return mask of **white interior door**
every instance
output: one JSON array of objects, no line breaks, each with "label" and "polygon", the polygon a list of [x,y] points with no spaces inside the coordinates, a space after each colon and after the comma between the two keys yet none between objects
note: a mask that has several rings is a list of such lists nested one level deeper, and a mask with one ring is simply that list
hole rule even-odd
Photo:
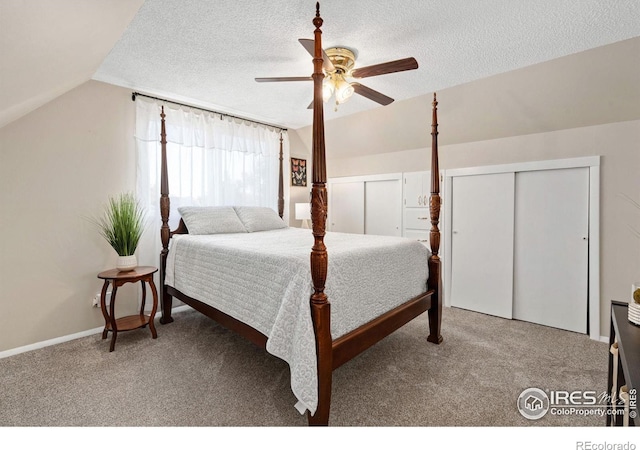
[{"label": "white interior door", "polygon": [[451,305],[462,308],[506,318],[512,318],[513,278],[514,185],[514,173],[491,174],[454,177],[452,181],[452,192],[448,193],[452,202],[451,237]]},{"label": "white interior door", "polygon": [[328,213],[330,221],[330,231],[338,232],[364,234],[365,213],[364,215],[365,199],[364,182],[341,182],[331,184],[331,199]]},{"label": "white interior door", "polygon": [[520,172],[516,174],[516,189],[513,318],[582,333],[587,332],[588,278],[589,168],[576,168]]},{"label": "white interior door", "polygon": [[380,181],[369,181],[365,182],[365,226],[364,230],[365,234],[369,234],[393,236],[402,236],[401,224],[402,216],[402,187],[401,180],[382,180]]}]

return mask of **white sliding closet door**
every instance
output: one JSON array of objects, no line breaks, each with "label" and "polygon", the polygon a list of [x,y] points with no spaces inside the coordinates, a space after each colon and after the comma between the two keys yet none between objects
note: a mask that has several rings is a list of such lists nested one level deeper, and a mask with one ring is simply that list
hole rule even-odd
[{"label": "white sliding closet door", "polygon": [[516,174],[514,285],[513,318],[582,333],[587,332],[589,223],[589,167],[521,172]]},{"label": "white sliding closet door", "polygon": [[365,197],[364,182],[345,182],[343,183],[332,183],[330,195],[329,220],[330,226],[328,231],[362,234],[364,233],[364,226],[365,214],[364,216]]},{"label": "white sliding closet door", "polygon": [[462,308],[506,318],[512,318],[513,278],[514,189],[514,173],[491,174],[453,177],[451,197],[452,206],[451,267],[451,305]]},{"label": "white sliding closet door", "polygon": [[400,179],[398,180],[392,180],[370,181],[365,182],[365,234],[383,235],[390,236],[402,236],[401,224],[402,216],[402,183]]}]

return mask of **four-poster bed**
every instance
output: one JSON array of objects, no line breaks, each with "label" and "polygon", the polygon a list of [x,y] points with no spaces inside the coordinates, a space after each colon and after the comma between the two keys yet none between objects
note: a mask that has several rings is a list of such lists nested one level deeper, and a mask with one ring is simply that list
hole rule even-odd
[{"label": "four-poster bed", "polygon": [[[307,411],[309,425],[328,425],[331,397],[332,371],[419,315],[428,310],[430,331],[427,340],[438,345],[442,340],[440,330],[442,306],[441,265],[438,254],[440,238],[438,226],[440,209],[437,130],[437,101],[433,100],[430,216],[432,225],[430,236],[431,252],[417,242],[404,238],[326,233],[327,201],[322,83],[324,76],[322,69],[321,19],[318,5],[313,23],[315,27],[313,126],[311,212],[312,230],[282,229],[211,236],[191,236],[183,215],[177,229],[172,232],[169,226],[170,207],[166,147],[165,117],[162,111],[161,137],[162,153],[160,210],[162,218],[161,237],[163,248],[160,256],[162,309],[161,324],[171,323],[172,296],[290,363],[292,373],[292,388],[299,400],[300,412]],[[210,299],[200,292],[210,291],[206,279],[225,278],[227,288],[239,275],[211,262],[198,259],[188,248],[206,248],[215,253],[211,258],[217,264],[241,264],[245,285],[239,287],[229,300]],[[282,145],[281,139],[278,212],[281,219],[284,211]],[[187,279],[206,273],[193,287],[179,280],[179,275],[184,273]],[[383,279],[387,291],[366,279],[370,272],[375,279]],[[255,318],[244,311],[261,308],[263,316]],[[345,273],[359,274],[361,279],[351,283]],[[405,278],[395,276],[398,266],[409,273]],[[283,275],[283,281],[278,285],[278,274],[285,270],[293,271]],[[208,272],[200,267],[192,273],[190,266],[197,264],[207,267]],[[311,243],[310,274],[307,242]],[[292,243],[290,253],[285,253],[289,238]],[[240,217],[246,211],[234,208]],[[247,303],[240,307],[236,306],[243,298]],[[389,263],[376,265],[382,259]],[[381,291],[384,298],[375,298]],[[296,364],[303,365],[297,372]]]}]

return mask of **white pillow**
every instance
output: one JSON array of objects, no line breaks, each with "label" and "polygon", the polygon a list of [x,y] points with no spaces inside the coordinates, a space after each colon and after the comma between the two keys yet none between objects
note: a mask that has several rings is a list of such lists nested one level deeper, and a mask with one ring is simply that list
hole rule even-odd
[{"label": "white pillow", "polygon": [[242,206],[235,206],[235,210],[239,218],[248,232],[265,231],[284,228],[288,228],[285,223],[273,209],[266,207]]},{"label": "white pillow", "polygon": [[229,206],[211,207],[201,207],[192,206],[188,207],[179,207],[178,211],[185,223],[190,234],[197,235],[232,233],[246,233],[247,231],[235,212],[234,208]]}]

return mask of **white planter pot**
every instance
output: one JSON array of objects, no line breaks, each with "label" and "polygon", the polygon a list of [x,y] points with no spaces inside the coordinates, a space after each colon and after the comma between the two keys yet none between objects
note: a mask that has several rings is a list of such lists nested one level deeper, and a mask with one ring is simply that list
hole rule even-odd
[{"label": "white planter pot", "polygon": [[628,320],[636,325],[640,325],[640,305],[632,301],[632,302],[629,303],[628,310]]},{"label": "white planter pot", "polygon": [[640,303],[637,303],[636,298],[639,296],[638,291],[640,291],[640,282],[635,282],[632,286],[632,297],[629,302],[628,311],[628,320],[636,325],[640,325]]},{"label": "white planter pot", "polygon": [[118,256],[117,260],[116,265],[117,270],[124,272],[134,270],[137,266],[137,259],[135,255],[128,256]]}]

